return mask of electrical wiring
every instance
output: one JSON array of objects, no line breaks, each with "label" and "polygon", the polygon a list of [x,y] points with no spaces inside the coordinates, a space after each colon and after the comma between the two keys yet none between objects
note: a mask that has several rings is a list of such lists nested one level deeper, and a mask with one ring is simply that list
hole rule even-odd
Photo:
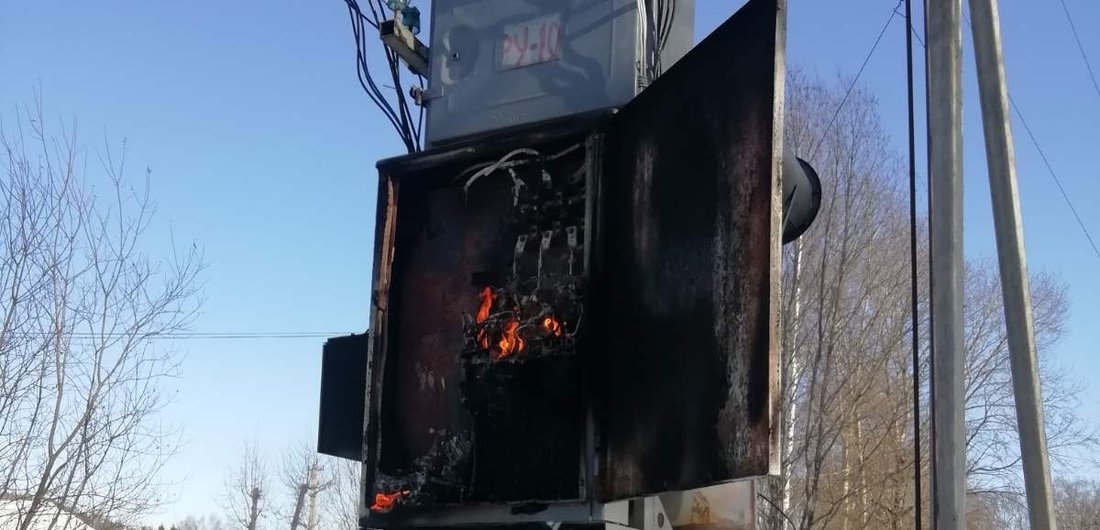
[{"label": "electrical wiring", "polygon": [[386,53],[389,64],[389,68],[395,91],[400,95],[398,99],[402,130],[402,136],[405,140],[411,153],[419,150],[419,139],[413,137],[412,126],[412,116],[404,92],[401,82],[399,70],[399,58],[395,52],[386,48]]},{"label": "electrical wiring", "polygon": [[345,0],[351,21],[354,40],[356,45],[356,63],[357,77],[361,87],[371,101],[382,113],[410,153],[418,151],[422,148],[421,141],[421,134],[423,119],[423,107],[419,109],[420,116],[414,121],[412,110],[403,89],[398,54],[383,44],[382,48],[392,83],[392,94],[387,96],[378,85],[373,76],[367,59],[371,54],[369,50],[368,26],[378,30],[386,20],[387,7],[379,0],[368,0],[366,4],[371,14],[365,14],[357,0]]},{"label": "electrical wiring", "polygon": [[[472,165],[464,170],[456,176],[453,182],[457,182],[462,180],[472,173],[486,168],[490,166],[494,166],[494,168],[486,173],[503,169],[508,169],[526,164],[540,161],[547,162],[556,160],[565,156],[581,148],[582,143],[575,143],[556,153],[543,157],[539,151],[528,148],[518,149],[508,153],[505,157],[495,162],[484,162]],[[521,155],[521,154],[536,157],[517,160],[510,160],[511,157]],[[583,165],[581,169],[583,171]]]},{"label": "electrical wiring", "polygon": [[[417,127],[414,134],[415,138],[419,139],[422,138],[422,134],[424,125],[425,103],[421,101],[417,103],[418,111]],[[418,75],[418,82],[421,93],[424,91],[424,77]]]},{"label": "electrical wiring", "polygon": [[657,44],[656,49],[659,54],[664,51],[670,37],[675,19],[677,3],[676,0],[656,0],[656,18],[658,21],[656,39]]},{"label": "electrical wiring", "polygon": [[647,7],[648,0],[636,0],[636,11],[637,15],[635,36],[636,42],[635,51],[637,59],[636,65],[639,87],[643,87],[649,83],[653,78],[651,68],[650,53],[650,49],[648,45],[648,36],[650,24],[650,20]]},{"label": "electrical wiring", "polygon": [[356,44],[357,73],[361,86],[370,98],[383,113],[400,134],[396,113],[374,82],[366,61],[365,44],[363,38],[365,31],[363,21],[368,19],[362,14],[354,0],[346,0],[352,21],[353,34]]},{"label": "electrical wiring", "polygon": [[529,148],[520,148],[509,152],[502,157],[496,162],[482,168],[472,175],[466,182],[463,187],[463,191],[467,192],[474,182],[483,177],[500,169],[515,156],[526,154],[536,156],[542,155],[539,151]]}]

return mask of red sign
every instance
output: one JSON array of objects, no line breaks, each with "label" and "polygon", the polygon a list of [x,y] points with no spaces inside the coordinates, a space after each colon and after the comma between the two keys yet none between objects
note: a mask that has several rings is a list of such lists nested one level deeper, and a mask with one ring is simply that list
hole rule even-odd
[{"label": "red sign", "polygon": [[561,32],[560,15],[551,15],[537,18],[526,22],[505,27],[503,32],[500,64],[502,69],[512,69],[560,59],[560,36]]}]

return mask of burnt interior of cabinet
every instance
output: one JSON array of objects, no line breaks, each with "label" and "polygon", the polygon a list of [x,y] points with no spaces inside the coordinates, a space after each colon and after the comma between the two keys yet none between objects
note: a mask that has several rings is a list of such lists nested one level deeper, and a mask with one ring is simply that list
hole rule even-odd
[{"label": "burnt interior of cabinet", "polygon": [[378,456],[374,490],[401,495],[401,506],[531,502],[579,499],[583,494],[584,419],[586,399],[581,391],[579,346],[585,311],[586,150],[582,136],[513,152],[489,152],[405,175],[395,174],[398,205],[395,226],[379,413]]}]

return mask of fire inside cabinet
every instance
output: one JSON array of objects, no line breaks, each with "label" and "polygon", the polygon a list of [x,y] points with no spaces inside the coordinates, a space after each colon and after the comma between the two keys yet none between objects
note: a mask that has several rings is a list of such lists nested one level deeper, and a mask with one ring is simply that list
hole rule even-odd
[{"label": "fire inside cabinet", "polygon": [[580,330],[584,320],[591,206],[587,192],[593,178],[590,136],[574,134],[525,147],[467,155],[449,153],[438,159],[416,158],[382,164],[381,253],[376,293],[375,347],[384,352],[373,383],[378,395],[375,467],[372,479],[379,491],[413,491],[403,505],[442,505],[572,499],[584,497],[585,396],[580,391]]},{"label": "fire inside cabinet", "polygon": [[782,1],[753,0],[615,115],[576,118],[470,144],[380,162],[371,329],[367,358],[363,447],[366,523],[374,527],[407,526],[412,515],[454,507],[507,506],[522,513],[553,503],[596,503],[691,488],[769,472],[774,460],[772,398],[776,381],[781,206],[780,192],[783,56]]}]

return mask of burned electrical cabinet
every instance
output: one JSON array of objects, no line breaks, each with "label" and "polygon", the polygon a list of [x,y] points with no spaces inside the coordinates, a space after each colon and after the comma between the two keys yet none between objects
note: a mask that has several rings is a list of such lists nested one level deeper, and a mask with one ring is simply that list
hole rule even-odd
[{"label": "burned electrical cabinet", "polygon": [[[526,520],[597,521],[614,519],[601,509],[615,501],[767,474],[775,463],[774,432],[780,258],[784,2],[753,0],[626,106],[615,113],[573,117],[529,130],[380,162],[371,328],[366,364],[362,448],[365,527],[432,526]],[[486,516],[447,518],[459,510]]]},{"label": "burned electrical cabinet", "polygon": [[386,348],[374,386],[380,392],[374,482],[381,491],[416,491],[403,504],[447,505],[583,498],[584,396],[580,394],[579,330],[584,318],[586,291],[586,197],[592,164],[583,134],[535,146],[485,152],[475,157],[458,156],[438,163],[421,157],[382,163],[385,220],[380,220],[382,246],[392,251],[392,261],[380,264],[375,324],[377,348]]}]

